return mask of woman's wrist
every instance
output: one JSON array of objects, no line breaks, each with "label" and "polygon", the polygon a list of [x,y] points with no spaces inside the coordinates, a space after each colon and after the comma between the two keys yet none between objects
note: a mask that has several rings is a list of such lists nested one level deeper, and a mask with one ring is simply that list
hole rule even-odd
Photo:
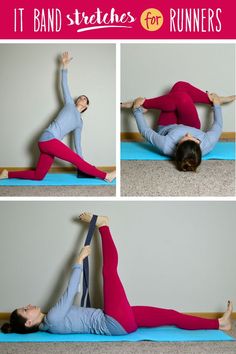
[{"label": "woman's wrist", "polygon": [[80,256],[78,256],[75,263],[81,265],[83,264],[83,258]]}]

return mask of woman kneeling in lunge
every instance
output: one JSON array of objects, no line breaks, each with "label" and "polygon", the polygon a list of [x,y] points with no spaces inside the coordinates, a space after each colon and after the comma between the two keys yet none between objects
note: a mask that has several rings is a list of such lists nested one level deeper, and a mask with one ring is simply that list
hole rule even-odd
[{"label": "woman kneeling in lunge", "polygon": [[[221,105],[227,103],[234,101],[236,96],[221,97],[214,93],[210,94],[199,89],[186,82],[177,82],[172,88],[168,94],[151,99],[147,99],[140,97],[132,102],[121,103],[121,108],[133,108],[133,112],[139,131],[147,141],[156,147],[163,154],[169,156],[174,157],[177,169],[181,171],[195,171],[200,164],[202,156],[210,152],[218,141],[222,132],[223,123]],[[200,129],[201,125],[195,103],[199,103],[212,106],[214,115],[214,121],[210,131],[204,132]],[[143,115],[149,109],[153,109],[162,110],[158,122],[158,126],[156,130],[151,129],[148,125]]]},{"label": "woman kneeling in lunge", "polygon": [[[70,93],[67,81],[67,68],[72,58],[70,58],[68,52],[62,53],[61,62],[62,66],[61,77],[61,82],[64,100],[65,103],[63,108],[59,113],[57,117],[43,133],[40,138],[38,143],[40,154],[38,162],[35,170],[31,170],[12,172],[5,170],[2,171],[0,175],[0,179],[12,178],[16,178],[34,180],[41,180],[45,177],[53,163],[55,157],[62,159],[71,163],[84,173],[111,182],[115,177],[115,171],[108,173],[102,171],[91,165],[82,158],[81,141],[81,133],[83,125],[83,121],[80,115],[89,107],[89,99],[84,95],[80,95],[74,103]],[[65,136],[73,131],[74,137],[76,153],[68,147],[61,141]]]},{"label": "woman kneeling in lunge", "polygon": [[[21,333],[28,333],[38,331],[47,331],[53,333],[90,333],[108,335],[124,335],[135,331],[140,327],[154,327],[167,325],[171,325],[190,330],[205,329],[212,329],[231,330],[231,325],[232,303],[229,301],[227,309],[223,316],[218,319],[207,319],[183,314],[173,310],[144,306],[131,306],[127,298],[122,284],[117,272],[118,260],[118,254],[109,229],[107,217],[99,216],[96,223],[101,236],[103,259],[103,283],[104,309],[85,308],[74,305],[74,299],[78,291],[84,259],[90,254],[90,246],[87,246],[82,249],[73,267],[69,284],[65,292],[56,304],[47,314],[42,313],[39,307],[30,305],[17,309],[11,313],[10,323],[5,323],[1,328],[3,332],[8,333],[12,332]],[[92,215],[88,213],[84,213],[80,215],[80,220],[88,223],[91,221]]]}]

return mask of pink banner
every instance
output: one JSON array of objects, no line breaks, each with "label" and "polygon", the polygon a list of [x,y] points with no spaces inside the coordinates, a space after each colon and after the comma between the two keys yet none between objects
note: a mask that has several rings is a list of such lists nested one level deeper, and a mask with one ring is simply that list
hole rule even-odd
[{"label": "pink banner", "polygon": [[167,0],[151,1],[99,0],[88,1],[72,0],[7,0],[1,3],[0,20],[0,27],[1,39],[144,39],[148,40],[157,39],[235,39],[236,30],[235,21],[235,13],[236,5],[235,1],[217,0]]}]

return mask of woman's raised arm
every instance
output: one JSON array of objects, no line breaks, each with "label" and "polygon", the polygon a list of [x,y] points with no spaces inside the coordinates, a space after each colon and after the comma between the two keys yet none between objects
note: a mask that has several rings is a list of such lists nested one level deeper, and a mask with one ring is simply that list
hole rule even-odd
[{"label": "woman's raised arm", "polygon": [[68,66],[70,62],[72,59],[72,57],[70,57],[68,52],[64,52],[61,56],[62,73],[61,78],[61,85],[63,93],[64,100],[66,104],[70,103],[74,103],[72,96],[71,96],[68,84],[67,72]]},{"label": "woman's raised arm", "polygon": [[90,246],[86,246],[81,249],[81,250],[75,261],[70,278],[68,285],[64,293],[54,307],[48,312],[47,317],[48,318],[52,321],[58,321],[65,316],[68,311],[71,307],[73,305],[76,294],[79,292],[79,285],[80,283],[83,266],[83,261],[90,253]]}]

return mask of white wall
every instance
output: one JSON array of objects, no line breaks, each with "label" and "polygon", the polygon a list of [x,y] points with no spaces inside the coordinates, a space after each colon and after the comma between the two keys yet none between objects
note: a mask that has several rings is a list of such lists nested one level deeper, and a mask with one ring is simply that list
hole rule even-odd
[{"label": "white wall", "polygon": [[[55,301],[63,290],[63,286],[68,277],[72,255],[82,246],[87,228],[72,219],[85,210],[109,215],[113,236],[118,249],[120,259],[119,272],[131,303],[175,308],[184,311],[196,311],[208,312],[223,311],[227,300],[232,299],[236,304],[236,283],[234,277],[236,264],[235,253],[236,248],[235,227],[235,217],[236,207],[235,202],[200,202],[173,202],[154,202],[112,201],[86,202],[82,201],[70,202],[56,202],[6,201],[0,203],[0,257],[1,261],[0,276],[1,291],[0,312],[7,312],[18,306],[30,303],[40,305],[45,309]],[[91,257],[93,271],[92,280],[97,279],[92,288],[92,293],[95,307],[99,304],[101,283],[100,270],[101,263],[99,238],[97,237],[92,246],[93,250]]]},{"label": "white wall", "polygon": [[[121,47],[121,101],[127,101],[139,96],[150,98],[165,94],[176,81],[187,81],[200,88],[205,91],[215,92],[221,95],[230,95],[235,94],[235,45],[231,44],[212,44],[208,43],[200,44],[123,44]],[[224,126],[222,131],[229,132],[235,132],[235,104],[230,104],[223,107]],[[131,113],[123,110],[121,114],[121,131],[128,132],[138,131],[134,120]],[[207,129],[211,123],[211,118],[210,108],[197,106],[203,129]],[[153,125],[158,114],[153,111],[147,114],[147,119],[150,125]]]},{"label": "white wall", "polygon": [[[73,98],[85,93],[90,99],[90,108],[83,114],[84,120],[84,127],[82,135],[82,145],[84,158],[93,164],[100,166],[115,165],[115,67],[115,44],[75,44],[61,43],[59,44],[0,44],[0,76],[1,80],[0,95],[1,99],[0,110],[1,127],[0,132],[0,166],[24,167],[35,165],[38,153],[37,140],[43,131],[56,116],[62,106],[61,94],[60,90],[58,56],[64,51],[69,51],[73,58],[69,68],[68,81]],[[69,143],[70,139],[65,139],[65,143]]]}]

